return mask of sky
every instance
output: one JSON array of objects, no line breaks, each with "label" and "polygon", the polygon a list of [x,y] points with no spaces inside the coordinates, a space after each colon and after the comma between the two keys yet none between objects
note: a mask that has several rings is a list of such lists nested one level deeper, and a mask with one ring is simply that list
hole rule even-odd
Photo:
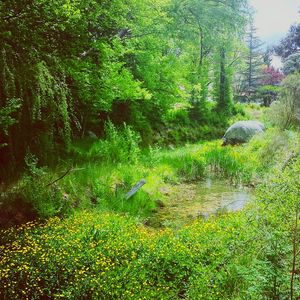
[{"label": "sky", "polygon": [[[300,0],[250,0],[250,3],[254,8],[256,12],[254,21],[257,28],[257,34],[262,41],[265,42],[265,47],[274,45],[278,43],[287,33],[289,28],[292,24],[300,23]],[[273,58],[273,63],[276,67],[280,67],[280,60],[277,58]]]},{"label": "sky", "polygon": [[257,28],[257,33],[262,40],[269,44],[275,43],[279,41],[287,33],[289,28],[292,24],[300,22],[300,15],[298,12],[300,9],[300,0],[250,0],[250,4],[253,6],[256,11],[255,18],[255,24]]}]

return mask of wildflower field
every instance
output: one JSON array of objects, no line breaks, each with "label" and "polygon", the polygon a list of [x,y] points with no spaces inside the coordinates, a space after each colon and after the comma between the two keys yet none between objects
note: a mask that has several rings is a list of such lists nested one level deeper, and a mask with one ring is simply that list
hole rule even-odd
[{"label": "wildflower field", "polygon": [[[84,211],[62,221],[56,218],[51,219],[44,224],[28,223],[21,227],[1,232],[1,258],[0,262],[1,276],[1,299],[40,299],[44,298],[79,299],[176,299],[187,297],[194,299],[224,299],[225,295],[239,295],[241,286],[244,288],[243,294],[250,293],[244,276],[240,277],[238,268],[247,269],[251,264],[251,259],[254,255],[252,245],[258,242],[252,239],[254,232],[247,229],[247,219],[235,213],[209,222],[199,221],[176,232],[169,230],[155,231],[136,224],[132,218],[108,213],[90,212]],[[246,244],[248,250],[243,249]]]}]

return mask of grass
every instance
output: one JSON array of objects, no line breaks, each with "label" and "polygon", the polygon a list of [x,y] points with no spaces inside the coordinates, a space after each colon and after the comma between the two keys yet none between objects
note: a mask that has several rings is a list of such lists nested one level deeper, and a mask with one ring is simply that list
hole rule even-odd
[{"label": "grass", "polygon": [[[84,153],[90,154],[99,141],[92,142],[89,147],[85,144],[81,146],[74,146],[77,150],[72,152],[81,153],[55,170],[38,167],[38,162],[33,158],[28,160],[28,171],[15,187],[2,195],[1,200],[10,210],[14,210],[14,198],[16,208],[22,202],[32,206],[33,212],[43,218],[68,215],[71,211],[95,207],[102,210],[122,212],[145,219],[153,211],[157,199],[165,199],[160,191],[161,187],[186,182],[199,181],[209,176],[228,179],[234,184],[256,185],[265,175],[270,170],[275,167],[279,167],[299,145],[297,135],[291,132],[279,132],[275,130],[270,130],[263,135],[255,137],[249,144],[236,147],[228,146],[223,148],[220,141],[201,143],[194,145],[188,145],[174,150],[166,149],[150,149],[142,154],[139,150],[134,150],[132,160],[127,158],[132,154],[128,149],[120,155],[120,151],[113,146],[110,151],[117,151],[115,157],[119,157],[117,161],[112,161],[109,155],[107,159],[89,155],[85,157]],[[129,200],[125,200],[125,194],[141,179],[146,179],[146,185]],[[71,164],[73,166],[69,174],[53,184],[48,184],[59,178],[69,169]]]},{"label": "grass", "polygon": [[[22,199],[47,221],[32,222],[0,231],[0,299],[41,299],[45,298],[80,299],[281,299],[289,297],[290,263],[292,256],[291,237],[295,236],[293,216],[298,207],[299,191],[297,182],[300,166],[297,162],[283,170],[284,162],[290,152],[298,149],[298,136],[291,132],[279,132],[271,130],[262,136],[257,136],[247,145],[235,147],[221,147],[219,141],[190,145],[174,150],[151,149],[130,162],[119,157],[118,162],[96,156],[84,157],[84,153],[90,153],[90,147],[81,148],[77,145],[77,159],[73,158],[74,170],[57,182],[47,187],[47,184],[60,176],[70,163],[65,164],[55,171],[38,167],[36,159],[28,159],[28,172],[20,182],[3,196],[4,200]],[[144,227],[142,222],[156,206],[156,199],[163,199],[160,190],[161,185],[173,185],[185,181],[201,180],[207,176],[215,176],[246,184],[262,181],[268,172],[276,174],[270,183],[261,186],[256,203],[241,212],[211,217],[206,221],[200,219],[178,230],[156,230]],[[148,182],[133,198],[125,200],[124,195],[142,177]],[[295,283],[295,292],[299,294],[299,287]]]},{"label": "grass", "polygon": [[[41,299],[45,298],[80,299],[240,299],[287,299],[290,294],[290,266],[293,250],[291,238],[294,234],[299,239],[298,231],[295,227],[294,216],[299,206],[299,182],[297,176],[300,169],[299,161],[283,172],[278,171],[270,183],[261,187],[258,193],[257,201],[243,211],[211,217],[206,221],[199,219],[191,224],[174,231],[168,229],[155,231],[140,224],[132,217],[96,209],[79,211],[63,220],[52,218],[41,224],[32,222],[0,232],[0,299]],[[294,295],[299,296],[300,288],[295,281]]]}]

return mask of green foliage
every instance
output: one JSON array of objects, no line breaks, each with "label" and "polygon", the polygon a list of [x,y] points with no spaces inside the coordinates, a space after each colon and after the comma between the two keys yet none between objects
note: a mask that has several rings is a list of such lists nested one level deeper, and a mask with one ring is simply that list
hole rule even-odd
[{"label": "green foliage", "polygon": [[286,77],[282,82],[282,88],[279,99],[271,106],[270,117],[272,123],[276,125],[282,129],[288,129],[294,126],[299,127],[299,107],[300,109],[299,101],[299,97],[300,93],[299,86],[300,77],[299,74],[293,74]]},{"label": "green foliage", "polygon": [[24,175],[17,185],[15,185],[13,189],[8,190],[1,195],[1,215],[0,224],[4,227],[21,224],[29,220],[38,218],[45,219],[59,215],[67,215],[70,211],[71,207],[65,198],[59,185],[47,186],[52,177],[43,170],[39,170],[38,174],[30,174]]},{"label": "green foliage", "polygon": [[203,153],[206,163],[210,167],[210,171],[215,175],[227,178],[237,183],[241,181],[245,183],[249,183],[255,170],[254,160],[253,156],[249,157],[242,148],[236,149],[230,146],[226,147],[222,147],[220,142],[214,143],[207,144],[204,148],[200,150],[200,153]]},{"label": "green foliage", "polygon": [[239,85],[238,91],[239,95],[243,101],[251,102],[257,100],[256,90],[261,85],[262,77],[262,70],[264,63],[264,55],[262,49],[261,49],[263,44],[257,35],[257,28],[255,28],[253,21],[253,16],[249,13],[249,27],[247,33],[246,31],[245,39],[247,51],[242,51],[243,59],[244,63],[241,67],[239,74],[239,76],[236,80],[240,82],[236,85]]},{"label": "green foliage", "polygon": [[132,130],[130,126],[124,124],[122,129],[118,130],[111,122],[106,123],[105,132],[106,137],[105,140],[100,140],[94,143],[90,149],[88,155],[93,158],[96,157],[102,158],[109,162],[115,163],[120,162],[124,162],[135,163],[138,161],[140,154],[140,150],[139,145],[140,141],[140,137],[137,133]]},{"label": "green foliage", "polygon": [[296,52],[296,53],[289,55],[284,61],[283,71],[285,75],[288,75],[297,72],[299,72],[300,68],[300,58],[299,53]]},{"label": "green foliage", "polygon": [[[87,299],[107,298],[111,297],[129,299],[137,297],[168,299],[172,297],[187,297],[191,299],[246,299],[282,298],[290,297],[290,263],[292,259],[293,246],[290,241],[295,233],[295,213],[298,206],[299,192],[298,182],[299,164],[295,164],[292,168],[276,176],[269,185],[262,186],[255,205],[242,212],[211,218],[205,222],[200,220],[175,232],[168,230],[154,232],[136,224],[131,218],[101,212],[82,212],[64,220],[51,219],[44,225],[29,223],[20,228],[1,232],[2,257],[1,262],[1,296],[8,297],[23,292],[28,297],[35,299],[60,295],[68,299],[82,298]],[[295,281],[294,294],[298,295],[299,287]]]},{"label": "green foliage", "polygon": [[0,113],[0,123],[2,131],[3,131],[2,134],[8,134],[8,131],[7,131],[9,127],[16,123],[16,119],[12,117],[12,114],[16,112],[21,106],[21,104],[20,99],[18,99],[12,98],[14,99],[10,99],[5,107],[1,108]]},{"label": "green foliage", "polygon": [[[50,2],[31,0],[20,4],[10,0],[0,5],[0,16],[3,21],[0,25],[0,109],[4,117],[6,136],[3,143],[7,144],[4,153],[7,163],[15,162],[21,164],[28,149],[45,163],[54,164],[64,150],[68,150],[72,137],[83,137],[90,129],[101,136],[105,122],[110,118],[115,125],[127,123],[142,135],[144,145],[150,145],[155,138],[155,133],[164,126],[169,126],[170,112],[175,106],[190,107],[191,113],[174,116],[178,121],[186,123],[186,130],[173,139],[179,140],[188,134],[191,119],[198,125],[218,125],[213,123],[215,113],[210,108],[209,99],[215,93],[209,87],[211,82],[218,82],[213,89],[220,91],[221,81],[216,79],[220,74],[210,72],[211,68],[220,70],[219,54],[222,47],[226,52],[226,60],[221,60],[226,70],[225,93],[226,104],[220,106],[220,110],[230,115],[230,110],[227,106],[232,97],[231,89],[234,67],[231,62],[241,39],[241,34],[246,22],[246,0],[234,0],[229,3],[212,3],[190,0],[185,3],[175,0],[168,1],[132,0],[125,2],[120,0],[99,2],[89,0],[72,2],[65,0],[59,0]],[[11,99],[19,99],[23,106],[11,108]]]},{"label": "green foliage", "polygon": [[[296,278],[296,274],[295,267],[298,268],[299,264],[299,259],[296,253],[299,242],[299,230],[298,226],[299,214],[299,159],[294,159],[287,168],[281,168],[276,170],[269,182],[260,187],[258,195],[258,207],[257,211],[259,222],[258,229],[261,235],[265,235],[265,240],[262,246],[262,250],[259,256],[259,261],[265,261],[266,268],[263,271],[263,275],[268,281],[263,282],[260,287],[264,293],[269,295],[274,298],[286,298],[300,295],[298,282],[293,282]],[[292,265],[295,258],[295,266]]]},{"label": "green foliage", "polygon": [[36,177],[29,176],[25,176],[22,181],[21,192],[21,196],[26,203],[30,203],[37,214],[42,218],[48,218],[57,215],[66,214],[67,207],[64,207],[64,202],[63,195],[59,187],[56,185],[49,187],[47,187],[44,185],[46,181],[45,178],[41,178],[41,176],[34,176]]},{"label": "green foliage", "polygon": [[[123,164],[113,167],[106,163],[86,163],[53,185],[45,186],[52,180],[46,170],[38,167],[36,157],[27,154],[28,175],[22,181],[22,193],[43,213],[43,208],[49,213],[62,214],[67,207],[61,203],[68,203],[69,207],[86,208],[61,220],[55,217],[43,224],[29,223],[19,227],[0,231],[0,258],[0,297],[15,298],[26,296],[32,299],[61,296],[67,299],[122,298],[126,299],[143,298],[168,299],[182,297],[193,299],[277,299],[290,297],[291,274],[297,278],[298,256],[295,260],[295,268],[290,273],[293,254],[299,242],[299,229],[295,224],[299,214],[299,159],[296,155],[286,163],[285,159],[290,151],[299,149],[297,133],[271,130],[263,135],[254,137],[248,145],[233,147],[221,147],[220,142],[190,145],[174,150],[153,149],[134,165]],[[137,223],[126,214],[143,218],[155,208],[154,200],[162,198],[158,190],[164,184],[196,179],[206,175],[225,176],[235,182],[251,182],[254,176],[265,174],[269,170],[268,181],[263,181],[258,190],[256,200],[241,212],[224,214],[204,220],[199,219],[176,231],[166,230],[155,231]],[[140,178],[145,178],[147,183],[134,197],[125,200],[124,195]],[[293,290],[296,297],[299,293],[298,282],[294,279]],[[93,211],[88,210],[92,205]]]},{"label": "green foliage", "polygon": [[269,107],[272,102],[276,101],[277,97],[280,93],[281,89],[279,86],[267,85],[266,85],[259,87],[257,90],[257,96],[263,100],[263,105]]},{"label": "green foliage", "polygon": [[[1,241],[4,246],[1,267],[15,265],[2,273],[1,288],[2,296],[10,297],[15,292],[18,296],[21,291],[18,287],[24,285],[23,291],[32,299],[44,296],[60,295],[68,299],[74,299],[80,297],[86,299],[107,298],[111,297],[129,299],[134,297],[168,299],[189,294],[191,299],[208,299],[208,295],[219,298],[225,293],[229,296],[233,293],[239,294],[240,281],[238,271],[235,276],[233,271],[230,277],[225,271],[229,261],[233,260],[238,263],[227,249],[232,248],[237,250],[249,236],[248,232],[244,231],[246,223],[242,224],[239,216],[226,217],[219,222],[210,222],[206,224],[199,222],[175,234],[167,231],[153,233],[138,226],[130,219],[105,213],[92,213],[84,212],[62,222],[54,218],[40,228],[33,228],[31,223],[17,230],[19,238],[12,248],[6,249],[13,232],[2,232]],[[238,232],[240,236],[238,244],[234,244],[231,240]],[[227,280],[228,284],[218,285],[221,279]],[[220,239],[218,243],[211,247],[216,239]],[[21,274],[26,274],[26,281]],[[14,276],[13,283],[9,280]],[[60,239],[54,238],[59,235]],[[202,265],[201,261],[207,262]]]},{"label": "green foliage", "polygon": [[31,206],[34,212],[40,217],[45,219],[53,216],[62,215],[66,215],[70,208],[69,204],[63,194],[61,187],[56,184],[50,184],[53,179],[50,172],[45,168],[38,167],[38,160],[35,156],[30,153],[28,153],[25,158],[25,162],[27,167],[27,172],[20,181],[17,189],[15,197],[18,197],[20,201],[24,202]]},{"label": "green foliage", "polygon": [[202,157],[197,157],[194,151],[188,148],[182,148],[169,153],[167,152],[156,155],[158,156],[158,162],[163,165],[169,165],[181,179],[188,181],[203,179],[205,171],[205,166],[206,168],[205,162]]},{"label": "green foliage", "polygon": [[[20,99],[18,99],[12,98],[14,99],[10,99],[4,107],[0,108],[0,129],[1,127],[0,136],[1,142],[5,141],[5,137],[7,138],[8,133],[8,129],[18,121],[12,116],[21,108],[21,103]],[[0,143],[0,148],[8,146],[8,143]]]}]

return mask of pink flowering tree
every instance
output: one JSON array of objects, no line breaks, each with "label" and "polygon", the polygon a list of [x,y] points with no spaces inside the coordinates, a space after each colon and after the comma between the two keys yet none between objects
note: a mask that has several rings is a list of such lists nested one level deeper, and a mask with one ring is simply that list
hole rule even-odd
[{"label": "pink flowering tree", "polygon": [[261,84],[264,85],[279,85],[284,78],[285,77],[283,73],[280,70],[276,69],[272,66],[268,67],[265,67],[262,71],[262,79]]}]

